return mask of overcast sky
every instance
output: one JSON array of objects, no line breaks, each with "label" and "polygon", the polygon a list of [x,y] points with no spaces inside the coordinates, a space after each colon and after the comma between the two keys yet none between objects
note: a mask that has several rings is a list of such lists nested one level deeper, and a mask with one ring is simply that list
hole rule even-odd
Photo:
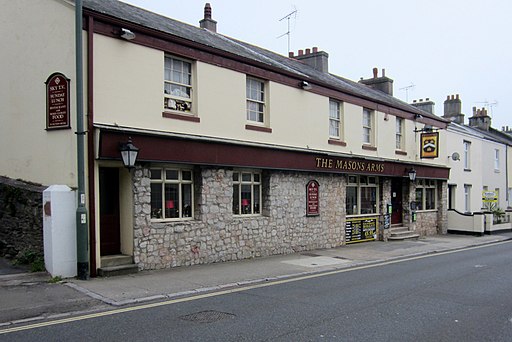
[{"label": "overcast sky", "polygon": [[[492,127],[499,129],[503,126],[512,126],[512,0],[360,0],[356,1],[322,0],[263,0],[255,1],[233,0],[210,0],[213,19],[217,21],[217,32],[284,55],[288,55],[288,42],[287,35],[277,38],[288,31],[288,20],[282,18],[296,10],[290,17],[290,51],[295,51],[316,46],[329,54],[329,72],[355,81],[372,76],[372,68],[386,69],[386,75],[394,80],[394,96],[406,101],[429,98],[436,103],[435,114],[443,115],[443,103],[447,95],[460,94],[466,119],[471,116],[473,106],[487,108],[492,115]],[[122,0],[129,3],[195,26],[203,18],[204,0]]]}]

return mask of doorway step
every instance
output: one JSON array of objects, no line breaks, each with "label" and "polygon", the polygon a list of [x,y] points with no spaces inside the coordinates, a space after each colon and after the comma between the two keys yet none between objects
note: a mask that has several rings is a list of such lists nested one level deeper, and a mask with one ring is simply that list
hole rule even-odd
[{"label": "doorway step", "polygon": [[409,230],[409,227],[398,225],[392,225],[389,230],[389,235],[388,240],[394,241],[411,240],[416,240],[419,238],[419,234],[414,233],[414,232]]},{"label": "doorway step", "polygon": [[107,256],[101,256],[101,268],[98,269],[98,276],[102,277],[106,277],[138,273],[138,266],[133,263],[133,257],[126,255],[109,255]]}]

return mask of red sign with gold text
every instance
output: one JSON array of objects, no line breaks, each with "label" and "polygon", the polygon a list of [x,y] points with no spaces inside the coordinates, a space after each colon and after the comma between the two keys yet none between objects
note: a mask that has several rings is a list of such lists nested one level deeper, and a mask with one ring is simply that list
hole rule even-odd
[{"label": "red sign with gold text", "polygon": [[70,98],[69,79],[61,73],[54,73],[47,79],[46,84],[47,107],[46,128],[47,130],[56,129],[70,128]]},{"label": "red sign with gold text", "polygon": [[316,180],[312,180],[307,183],[306,189],[307,191],[307,210],[306,215],[309,216],[316,216],[320,214],[319,211],[319,184]]}]

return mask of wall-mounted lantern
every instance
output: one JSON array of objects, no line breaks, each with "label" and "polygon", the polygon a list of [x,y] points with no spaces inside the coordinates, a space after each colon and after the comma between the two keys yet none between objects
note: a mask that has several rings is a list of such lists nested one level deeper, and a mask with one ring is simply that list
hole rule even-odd
[{"label": "wall-mounted lantern", "polygon": [[140,149],[135,146],[134,146],[132,142],[131,137],[129,137],[127,143],[121,143],[119,147],[119,148],[124,166],[129,170],[133,168],[135,164],[139,150]]}]

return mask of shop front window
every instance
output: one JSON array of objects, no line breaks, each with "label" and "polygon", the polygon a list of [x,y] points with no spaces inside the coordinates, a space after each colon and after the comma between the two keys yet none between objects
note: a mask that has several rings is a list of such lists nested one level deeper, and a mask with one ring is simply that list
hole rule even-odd
[{"label": "shop front window", "polygon": [[191,218],[193,215],[193,198],[192,193],[193,183],[191,170],[168,168],[152,168],[150,177],[151,187],[151,219],[174,219]]},{"label": "shop front window", "polygon": [[254,172],[245,172],[247,171],[239,172],[235,171],[233,174],[233,215],[252,215],[261,213],[261,174]]},{"label": "shop front window", "polygon": [[357,215],[378,214],[378,178],[371,176],[352,176],[348,176],[348,184],[346,190],[346,215]]}]

